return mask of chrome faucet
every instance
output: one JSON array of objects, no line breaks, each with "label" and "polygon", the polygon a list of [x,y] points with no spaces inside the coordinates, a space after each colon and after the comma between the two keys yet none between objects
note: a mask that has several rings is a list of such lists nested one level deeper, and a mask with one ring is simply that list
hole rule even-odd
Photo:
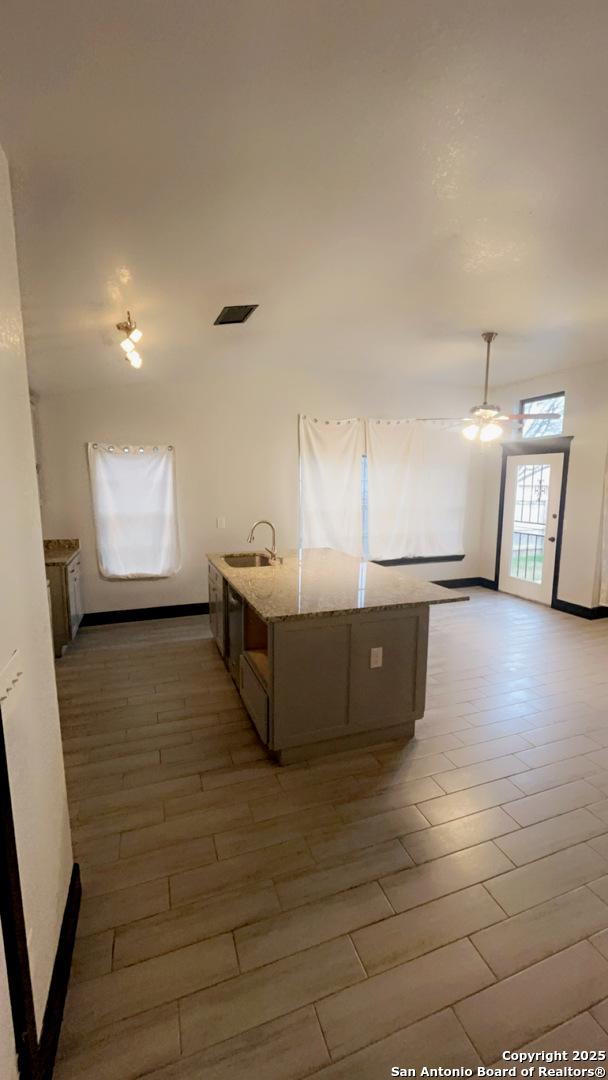
[{"label": "chrome faucet", "polygon": [[272,562],[277,561],[276,542],[276,531],[274,526],[269,520],[262,519],[255,522],[251,528],[247,540],[248,543],[253,543],[255,530],[259,525],[264,524],[268,525],[271,530],[272,536],[271,548],[266,547],[265,549],[268,553]]}]

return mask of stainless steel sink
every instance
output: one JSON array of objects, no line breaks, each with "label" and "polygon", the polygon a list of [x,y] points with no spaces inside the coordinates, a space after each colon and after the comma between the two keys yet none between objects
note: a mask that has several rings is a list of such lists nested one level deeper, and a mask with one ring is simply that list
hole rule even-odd
[{"label": "stainless steel sink", "polygon": [[255,553],[249,554],[229,554],[223,556],[225,562],[232,567],[268,567],[271,563],[270,557],[264,554]]}]

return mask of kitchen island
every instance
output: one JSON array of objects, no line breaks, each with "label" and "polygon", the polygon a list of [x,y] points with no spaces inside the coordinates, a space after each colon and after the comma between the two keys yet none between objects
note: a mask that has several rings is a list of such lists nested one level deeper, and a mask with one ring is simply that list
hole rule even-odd
[{"label": "kitchen island", "polygon": [[261,554],[208,555],[210,616],[213,634],[261,740],[282,764],[393,738],[411,737],[425,706],[429,605],[467,600],[467,596],[408,576],[400,569],[379,566],[331,549],[303,549],[272,562]]}]

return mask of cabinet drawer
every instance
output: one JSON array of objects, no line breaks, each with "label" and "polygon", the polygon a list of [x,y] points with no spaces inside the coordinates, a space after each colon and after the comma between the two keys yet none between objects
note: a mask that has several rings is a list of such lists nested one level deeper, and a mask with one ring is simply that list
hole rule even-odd
[{"label": "cabinet drawer", "polygon": [[263,742],[268,744],[268,697],[266,691],[259,680],[247,658],[246,653],[241,653],[240,660],[240,693],[244,704]]}]

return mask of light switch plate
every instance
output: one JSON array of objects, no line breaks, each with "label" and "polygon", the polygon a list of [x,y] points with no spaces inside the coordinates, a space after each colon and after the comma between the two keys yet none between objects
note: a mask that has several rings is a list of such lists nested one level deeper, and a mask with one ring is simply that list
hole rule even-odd
[{"label": "light switch plate", "polygon": [[216,519],[216,527],[218,530],[222,530],[226,528],[226,520],[225,516],[218,516]]},{"label": "light switch plate", "polygon": [[383,664],[383,647],[373,647],[370,651],[370,668],[381,668]]}]

